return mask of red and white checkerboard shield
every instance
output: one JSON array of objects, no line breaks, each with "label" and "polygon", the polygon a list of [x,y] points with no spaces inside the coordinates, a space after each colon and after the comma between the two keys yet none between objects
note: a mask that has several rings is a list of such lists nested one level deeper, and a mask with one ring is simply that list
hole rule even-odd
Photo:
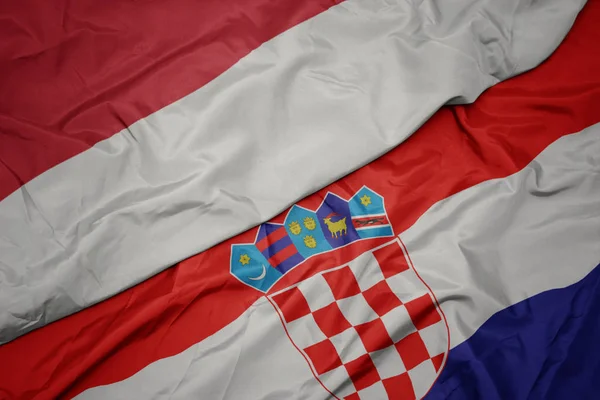
[{"label": "red and white checkerboard shield", "polygon": [[348,264],[325,271],[293,286],[269,296],[279,313],[291,340],[306,359],[315,376],[332,395],[338,399],[361,400],[379,399],[402,400],[420,399],[427,393],[440,373],[448,351],[448,326],[433,294],[415,271],[400,240],[396,240],[384,246],[363,254]]}]

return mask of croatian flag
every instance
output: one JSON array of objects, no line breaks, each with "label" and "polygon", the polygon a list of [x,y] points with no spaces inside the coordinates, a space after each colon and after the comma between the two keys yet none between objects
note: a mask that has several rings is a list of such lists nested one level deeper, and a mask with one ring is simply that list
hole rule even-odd
[{"label": "croatian flag", "polygon": [[268,0],[115,2],[108,6],[95,0],[44,2],[25,0],[1,6],[0,85],[5,96],[0,96],[0,399],[173,399],[242,400],[595,399],[600,394],[598,313],[600,309],[600,62],[600,2],[549,0],[543,2],[458,0],[453,2],[389,0]]},{"label": "croatian flag", "polygon": [[[172,398],[217,398],[372,399],[562,399],[574,395],[578,398],[594,398],[600,389],[596,374],[599,326],[596,312],[600,306],[600,212],[600,123],[580,132],[559,137],[517,172],[501,178],[488,179],[432,204],[414,223],[395,237],[355,243],[354,251],[340,249],[349,259],[330,257],[331,252],[305,261],[278,280],[265,295],[257,296],[247,308],[227,321],[220,329],[182,351],[157,360],[118,381],[104,383],[80,392],[77,399],[101,399],[160,398],[164,392]],[[186,326],[192,330],[203,321],[190,319]],[[515,135],[516,143],[529,140]],[[194,267],[191,261],[179,268]],[[162,335],[152,333],[159,342]]]}]

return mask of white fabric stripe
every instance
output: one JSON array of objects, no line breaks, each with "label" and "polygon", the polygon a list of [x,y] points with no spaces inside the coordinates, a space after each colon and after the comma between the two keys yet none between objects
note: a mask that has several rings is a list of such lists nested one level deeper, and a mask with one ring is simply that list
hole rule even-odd
[{"label": "white fabric stripe", "polygon": [[373,217],[387,217],[387,214],[383,213],[379,213],[381,214],[368,214],[352,216],[352,220],[359,219]]},{"label": "white fabric stripe", "polygon": [[523,170],[507,178],[488,181],[459,193],[434,205],[409,229],[400,235],[406,246],[415,268],[435,293],[448,320],[451,334],[451,346],[454,347],[467,339],[494,313],[544,291],[567,286],[580,280],[600,263],[600,123],[578,134],[569,135],[555,142]]},{"label": "white fabric stripe", "polygon": [[[600,124],[581,133],[566,137],[554,143],[525,169],[507,178],[483,183],[436,204],[401,237],[409,250],[412,261],[420,275],[430,286],[440,301],[450,326],[452,347],[465,340],[493,313],[544,290],[566,286],[583,278],[600,260]],[[155,363],[125,381],[89,390],[80,395],[79,399],[122,399],[141,398],[156,399],[169,398],[233,399],[326,398],[313,377],[308,375],[306,363],[290,345],[272,309],[263,310],[259,300],[244,316],[209,339],[178,355]],[[228,388],[226,394],[223,388],[225,379]],[[210,392],[213,382],[215,392]]]},{"label": "white fabric stripe", "polygon": [[390,227],[389,223],[384,225],[373,226],[369,226],[360,228],[358,228],[355,227],[356,232],[357,231],[367,230],[371,229],[380,228]]},{"label": "white fabric stripe", "polygon": [[150,400],[181,400],[198,399],[215,400],[238,399],[326,399],[329,395],[314,377],[305,359],[293,346],[286,334],[276,311],[266,298],[261,298],[236,320],[212,336],[174,356],[157,361],[131,377],[115,384],[97,387],[86,391],[75,397],[76,399],[123,400],[139,399]]},{"label": "white fabric stripe", "polygon": [[44,324],[102,300],[178,262],[281,212],[285,207],[384,153],[405,139],[445,102],[471,102],[491,84],[539,64],[563,38],[585,0],[532,2],[521,0],[458,0],[454,2],[390,0],[349,0],[269,41],[206,86],[36,178],[0,203],[0,344]]}]

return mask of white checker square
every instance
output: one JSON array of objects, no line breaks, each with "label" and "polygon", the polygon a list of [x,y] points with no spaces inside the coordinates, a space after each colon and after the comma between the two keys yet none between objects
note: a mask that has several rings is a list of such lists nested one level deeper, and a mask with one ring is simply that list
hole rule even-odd
[{"label": "white checker square", "polygon": [[343,398],[351,394],[357,392],[348,373],[344,366],[340,366],[319,376],[319,378],[325,387],[334,393],[338,398]]},{"label": "white checker square", "polygon": [[408,372],[412,383],[416,398],[420,399],[428,392],[436,378],[437,374],[433,364],[429,358]]},{"label": "white checker square", "polygon": [[370,386],[358,392],[360,399],[371,400],[381,400],[388,399],[388,396],[384,386],[381,381],[377,381],[377,382]]},{"label": "white checker square", "polygon": [[440,321],[435,324],[418,331],[429,353],[433,357],[445,353],[448,349],[448,336],[446,327],[444,321]]},{"label": "white checker square", "polygon": [[299,348],[303,349],[320,342],[327,338],[318,326],[312,314],[307,315],[294,321],[287,323],[287,329],[290,336]]},{"label": "white checker square", "polygon": [[375,365],[381,379],[385,379],[402,374],[407,371],[404,364],[394,345],[376,352],[370,353],[370,357]]},{"label": "white checker square", "polygon": [[330,340],[336,349],[341,361],[345,364],[356,359],[361,356],[367,353],[367,352],[356,330],[354,327],[347,329],[341,333],[330,338]]},{"label": "white checker square", "polygon": [[425,286],[412,269],[408,269],[387,279],[387,283],[393,291],[403,303],[406,303],[428,293],[428,292]]},{"label": "white checker square", "polygon": [[331,290],[325,279],[322,275],[316,275],[307,280],[302,282],[298,285],[298,289],[302,292],[310,308],[313,312],[326,306],[334,302],[335,299]]},{"label": "white checker square", "polygon": [[396,343],[411,333],[417,331],[412,321],[408,312],[404,306],[399,306],[390,311],[381,318],[382,321],[394,343]]},{"label": "white checker square", "polygon": [[372,252],[366,252],[361,255],[351,262],[350,262],[349,266],[356,278],[361,290],[365,291],[379,282],[385,279],[382,273],[379,265],[375,257]]},{"label": "white checker square", "polygon": [[378,318],[377,314],[369,305],[361,292],[359,294],[343,299],[337,301],[339,308],[344,316],[351,325],[355,326],[372,321]]}]

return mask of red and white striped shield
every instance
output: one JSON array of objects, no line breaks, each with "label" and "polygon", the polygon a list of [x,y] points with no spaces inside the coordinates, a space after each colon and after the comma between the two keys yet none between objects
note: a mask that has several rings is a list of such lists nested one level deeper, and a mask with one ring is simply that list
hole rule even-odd
[{"label": "red and white striped shield", "polygon": [[303,354],[315,376],[334,397],[353,400],[386,399],[399,400],[420,399],[427,393],[441,371],[448,349],[448,326],[434,296],[416,272],[400,241],[395,241],[363,254],[348,264],[324,271],[300,283],[269,296],[279,313],[290,338],[297,349]]}]

